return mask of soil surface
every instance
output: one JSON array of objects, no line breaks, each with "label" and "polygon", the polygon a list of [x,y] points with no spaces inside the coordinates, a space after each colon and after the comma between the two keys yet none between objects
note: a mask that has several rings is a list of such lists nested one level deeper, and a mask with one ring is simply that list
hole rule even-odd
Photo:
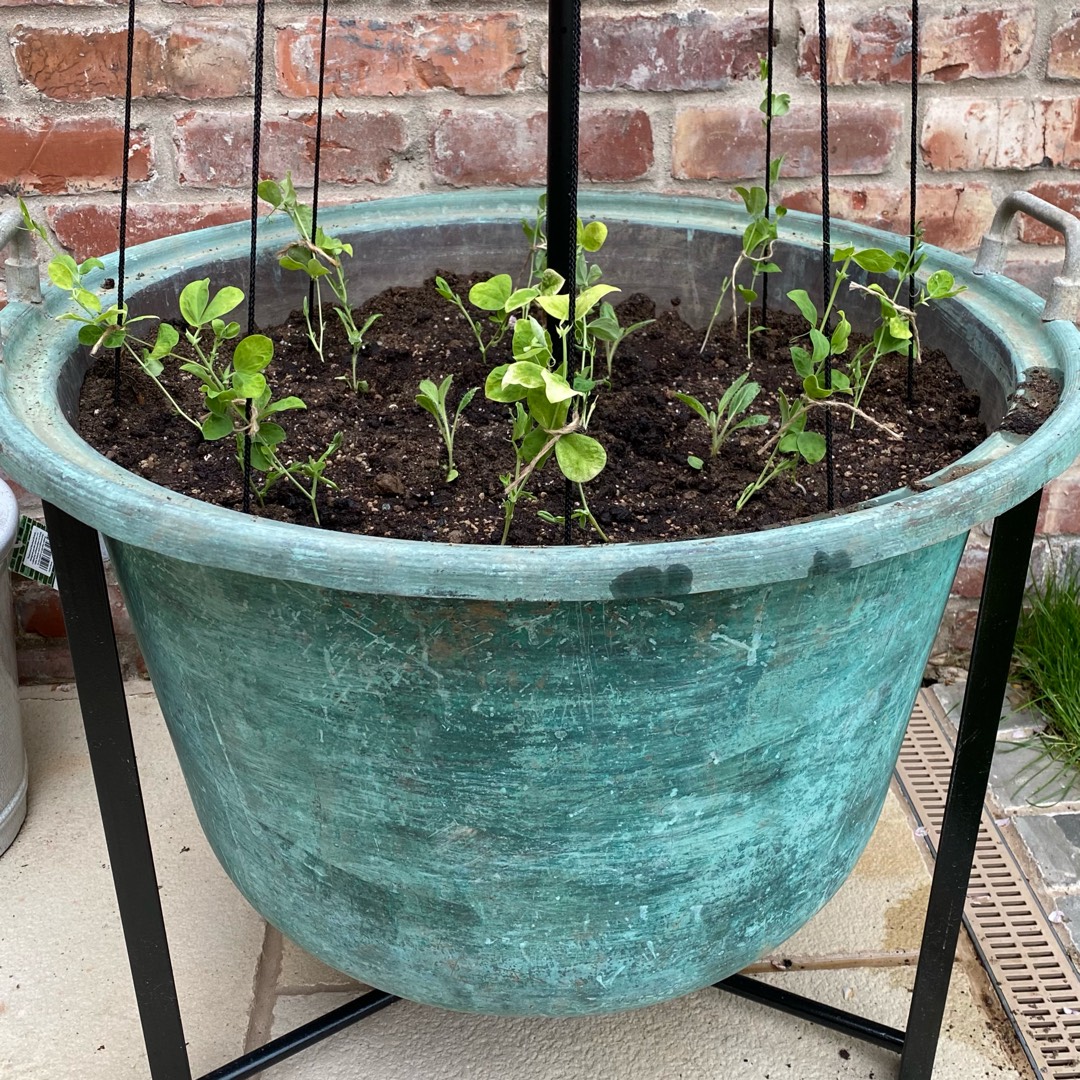
[{"label": "soil surface", "polygon": [[[322,527],[372,535],[463,543],[498,543],[503,523],[501,474],[513,470],[507,405],[486,400],[481,388],[465,412],[454,446],[459,478],[446,484],[446,453],[433,418],[415,404],[418,382],[452,375],[451,410],[465,389],[482,386],[491,367],[509,360],[509,335],[484,363],[462,314],[437,295],[431,282],[422,289],[394,288],[370,300],[356,315],[358,326],[370,312],[383,313],[368,333],[358,372],[370,389],[356,394],[337,378],[349,367],[349,350],[337,318],[329,311],[324,364],[309,345],[302,318],[267,331],[277,345],[270,374],[275,396],[298,395],[308,408],[281,416],[289,435],[280,450],[285,460],[318,455],[338,430],[345,440],[327,473],[339,490],[320,489]],[[798,386],[788,347],[805,325],[770,312],[770,329],[754,336],[752,363],[747,360],[744,331],[737,340],[725,324],[701,352],[703,331],[682,321],[677,297],[659,310],[648,298],[635,294],[616,306],[623,326],[642,319],[656,320],[624,340],[615,356],[610,387],[603,389],[588,431],[607,448],[608,467],[585,488],[590,507],[612,541],[662,540],[755,530],[822,513],[828,509],[826,464],[800,465],[796,478],[780,477],[735,515],[735,499],[763,468],[762,446],[777,429],[777,387],[794,396]],[[979,403],[939,353],[927,353],[915,370],[913,405],[907,403],[907,358],[887,357],[878,363],[862,407],[873,420],[898,432],[898,439],[867,420],[840,409],[814,409],[809,428],[823,432],[828,411],[832,418],[835,508],[842,508],[919,480],[975,447],[987,434],[978,419]],[[210,443],[173,412],[151,381],[125,361],[119,408],[112,401],[112,358],[96,362],[83,385],[80,432],[95,448],[124,467],[165,487],[230,508],[241,509],[243,486],[232,438]],[[768,414],[770,424],[737,432],[711,460],[708,428],[671,391],[689,392],[712,408],[733,379],[746,370],[762,389],[750,412]],[[528,484],[537,499],[519,502],[511,533],[512,544],[558,544],[564,529],[538,518],[537,510],[560,516],[564,510],[564,482],[553,458]],[[311,525],[310,507],[301,495],[281,481],[254,514]],[[192,416],[204,415],[196,380],[171,366],[162,379]],[[444,274],[460,295],[466,295],[470,279]],[[595,534],[575,526],[577,542],[595,542]],[[690,455],[706,461],[700,470],[688,465]]]}]

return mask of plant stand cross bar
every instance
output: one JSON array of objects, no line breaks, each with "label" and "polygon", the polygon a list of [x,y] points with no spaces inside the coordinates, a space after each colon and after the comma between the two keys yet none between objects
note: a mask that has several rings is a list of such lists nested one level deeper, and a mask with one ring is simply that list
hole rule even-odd
[{"label": "plant stand cross bar", "polygon": [[[898,1080],[928,1080],[932,1072],[1007,675],[1013,638],[1020,611],[1041,494],[1041,490],[995,519],[948,796],[907,1028],[904,1032],[744,976],[731,976],[716,987],[901,1054]],[[97,532],[49,503],[44,504],[82,712],[152,1080],[192,1080],[144,809]],[[244,1080],[399,1000],[395,995],[373,991],[205,1075],[201,1080]]]}]

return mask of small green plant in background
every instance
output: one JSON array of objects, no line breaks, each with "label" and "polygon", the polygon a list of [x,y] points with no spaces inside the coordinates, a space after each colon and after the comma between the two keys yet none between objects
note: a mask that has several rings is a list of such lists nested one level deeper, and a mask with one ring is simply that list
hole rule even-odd
[{"label": "small green plant in background", "polygon": [[[739,430],[767,424],[768,417],[761,414],[745,415],[760,392],[760,384],[748,380],[748,373],[743,373],[734,380],[719,399],[715,410],[711,410],[696,397],[682,392],[674,392],[673,396],[684,404],[705,421],[710,433],[710,460],[716,458],[724,442],[730,435]],[[691,455],[688,459],[688,464],[695,469],[702,469],[705,463],[699,456]]]},{"label": "small green plant in background", "polygon": [[451,421],[447,407],[447,397],[452,384],[452,375],[448,375],[439,385],[426,378],[419,383],[419,393],[415,399],[417,404],[435,417],[440,434],[446,447],[448,464],[446,482],[452,482],[459,474],[454,462],[454,439],[464,411],[468,407],[479,387],[472,387],[461,396]]},{"label": "small green plant in background", "polygon": [[1062,798],[1080,779],[1076,771],[1080,768],[1080,565],[1073,560],[1063,566],[1051,568],[1042,584],[1037,583],[1030,588],[1020,619],[1014,647],[1013,672],[1027,692],[1031,703],[1041,711],[1047,720],[1047,730],[1038,738],[1045,753],[1039,773],[1049,771],[1053,762],[1058,766],[1053,775],[1035,792],[1036,798],[1052,788]]},{"label": "small green plant in background", "polygon": [[780,389],[777,396],[780,413],[780,423],[777,431],[759,451],[759,455],[768,451],[769,455],[758,477],[745,488],[736,502],[735,511],[740,511],[753,495],[765,488],[771,481],[789,473],[794,481],[798,464],[802,461],[812,465],[822,460],[826,452],[826,441],[820,433],[805,430],[809,412],[801,398],[790,400]]},{"label": "small green plant in background", "polygon": [[[731,314],[733,330],[738,331],[738,297],[746,304],[746,354],[750,357],[753,334],[764,328],[753,324],[752,305],[760,298],[755,282],[761,275],[780,272],[779,266],[772,261],[773,248],[778,236],[778,222],[788,211],[780,204],[770,209],[769,194],[763,186],[736,187],[735,191],[742,201],[748,220],[742,235],[740,250],[730,274],[723,279],[718,297],[703,339],[700,351],[704,352],[728,291],[731,290]],[[786,115],[790,109],[790,95],[786,93],[767,95],[758,106],[767,118],[761,122],[766,125],[769,119]],[[777,185],[783,160],[782,156],[767,162],[768,180],[771,190]],[[766,58],[759,58],[759,80],[763,85],[767,84],[769,69]],[[750,266],[750,280],[747,285],[740,282],[740,272],[745,263]]]},{"label": "small green plant in background", "polygon": [[478,344],[482,358],[486,363],[488,351],[496,347],[502,340],[509,326],[510,313],[506,305],[513,291],[512,277],[506,274],[499,274],[473,285],[468,292],[469,302],[480,311],[488,313],[487,320],[494,325],[485,340],[483,324],[471,314],[461,298],[441,276],[435,277],[435,285],[439,295],[457,307],[468,323]]},{"label": "small green plant in background", "polygon": [[279,255],[279,264],[283,269],[304,272],[314,284],[315,305],[313,314],[308,298],[304,298],[302,308],[310,342],[321,360],[325,360],[324,349],[325,328],[322,311],[322,281],[326,281],[335,298],[334,310],[343,325],[350,348],[350,371],[339,377],[355,392],[367,391],[369,384],[358,376],[358,362],[366,333],[381,314],[371,315],[360,328],[356,326],[349,301],[347,285],[341,256],[353,254],[352,246],[339,240],[318,226],[312,235],[313,213],[311,207],[300,202],[289,174],[282,181],[268,180],[258,183],[258,196],[271,205],[273,211],[281,210],[290,218],[297,233],[297,241]]}]

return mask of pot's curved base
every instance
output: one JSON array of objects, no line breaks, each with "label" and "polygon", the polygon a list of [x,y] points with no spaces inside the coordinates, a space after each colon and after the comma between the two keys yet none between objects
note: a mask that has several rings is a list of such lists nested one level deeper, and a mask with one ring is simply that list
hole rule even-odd
[{"label": "pot's curved base", "polygon": [[[963,545],[963,537],[858,569],[826,562],[809,578],[723,592],[557,603],[425,599],[352,593],[201,567],[112,541],[109,548],[200,819],[223,865],[257,910],[304,948],[358,979],[411,1000],[481,1013],[564,1016],[632,1008],[672,998],[718,980],[780,944],[819,909],[850,872],[878,817],[929,649]],[[681,568],[658,566],[653,578],[672,584]]]}]

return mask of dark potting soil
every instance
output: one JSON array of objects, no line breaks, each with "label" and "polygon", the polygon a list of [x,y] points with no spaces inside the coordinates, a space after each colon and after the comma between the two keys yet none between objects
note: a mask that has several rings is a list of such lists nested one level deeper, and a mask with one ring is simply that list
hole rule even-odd
[{"label": "dark potting soil", "polygon": [[[338,378],[349,366],[348,346],[336,316],[327,311],[325,364],[312,352],[301,317],[268,332],[277,345],[270,376],[276,397],[294,394],[305,400],[307,410],[282,414],[288,436],[280,451],[284,460],[317,456],[339,430],[345,441],[326,474],[339,488],[320,492],[322,527],[371,535],[462,543],[497,543],[503,527],[501,473],[513,471],[507,405],[486,400],[481,388],[465,412],[454,446],[459,478],[446,484],[446,453],[433,418],[415,404],[418,382],[453,375],[451,411],[465,389],[482,386],[491,367],[509,360],[509,335],[485,364],[462,314],[437,295],[430,281],[424,288],[392,288],[361,307],[356,323],[375,311],[383,314],[368,332],[359,371],[370,391],[355,394]],[[749,367],[743,334],[734,338],[728,323],[716,330],[702,354],[702,331],[682,321],[677,298],[659,309],[644,295],[629,296],[617,307],[622,325],[653,317],[656,321],[624,340],[614,360],[611,388],[603,389],[588,432],[602,442],[609,456],[606,469],[585,488],[589,506],[613,542],[697,537],[760,529],[827,511],[826,464],[800,465],[795,478],[780,477],[735,515],[735,499],[763,468],[762,445],[776,429],[778,386],[792,396],[799,385],[787,349],[805,325],[770,312],[770,329],[755,336]],[[928,352],[916,368],[914,404],[907,404],[907,358],[887,357],[878,363],[862,407],[875,422],[832,409],[835,507],[842,508],[925,477],[970,450],[987,435],[978,419],[979,403],[939,353]],[[232,438],[209,444],[173,412],[151,381],[125,362],[120,407],[112,403],[112,356],[93,364],[83,387],[80,432],[99,451],[122,466],[168,488],[236,510],[242,508],[242,482]],[[712,407],[734,378],[748,369],[763,390],[749,411],[769,414],[770,425],[737,432],[711,460],[707,425],[669,392],[686,391]],[[537,499],[519,502],[510,537],[515,544],[558,544],[563,529],[538,517],[537,510],[562,515],[565,486],[554,459],[527,484]],[[310,507],[300,494],[281,481],[254,514],[311,525]],[[172,366],[162,378],[190,415],[203,415],[197,381]],[[812,411],[810,428],[823,432],[826,408]],[[468,280],[444,274],[461,296],[467,294]],[[575,527],[578,541],[595,542],[594,533]],[[700,471],[687,464],[690,455],[706,460]]]}]

